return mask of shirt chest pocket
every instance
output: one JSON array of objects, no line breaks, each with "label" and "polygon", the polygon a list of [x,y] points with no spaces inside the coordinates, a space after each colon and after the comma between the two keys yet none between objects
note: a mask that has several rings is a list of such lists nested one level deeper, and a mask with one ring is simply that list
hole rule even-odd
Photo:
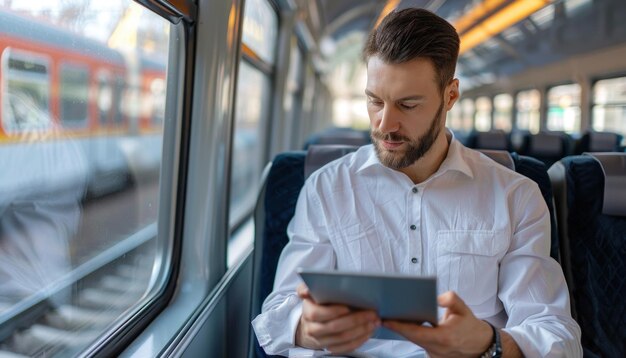
[{"label": "shirt chest pocket", "polygon": [[460,231],[439,231],[437,239],[437,277],[441,292],[449,290],[455,291],[468,305],[478,306],[494,300],[497,296],[498,284],[499,262],[506,250],[508,242],[504,234],[493,231],[476,230]]}]

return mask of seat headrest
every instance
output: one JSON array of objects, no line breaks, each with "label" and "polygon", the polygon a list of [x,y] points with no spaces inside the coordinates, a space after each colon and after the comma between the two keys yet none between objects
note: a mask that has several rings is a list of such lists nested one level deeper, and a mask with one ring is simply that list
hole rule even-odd
[{"label": "seat headrest", "polygon": [[330,144],[342,145],[359,146],[369,144],[368,137],[365,132],[352,130],[344,130],[340,131],[334,131],[326,133],[321,134],[318,139],[316,144],[332,145]]},{"label": "seat headrest", "polygon": [[476,148],[482,148],[498,150],[506,150],[508,147],[508,139],[506,133],[499,131],[493,131],[489,132],[478,132],[476,135]]},{"label": "seat headrest", "polygon": [[530,155],[540,155],[555,156],[559,156],[563,155],[563,138],[560,134],[544,133],[539,133],[530,136],[530,147],[529,149]]},{"label": "seat headrest", "polygon": [[592,152],[604,152],[615,151],[619,144],[619,135],[615,133],[605,132],[590,132],[589,135],[589,150]]},{"label": "seat headrest", "polygon": [[360,147],[353,145],[311,145],[308,149],[305,161],[304,172],[304,176],[305,180],[315,171],[330,162],[356,150]]},{"label": "seat headrest", "polygon": [[513,159],[511,155],[508,151],[500,150],[489,150],[481,149],[479,151],[487,156],[491,159],[500,164],[514,171],[515,171],[515,164]]},{"label": "seat headrest", "polygon": [[584,155],[589,155],[598,161],[603,171],[605,179],[604,194],[602,213],[607,215],[622,216],[626,216],[626,153],[584,153]]}]

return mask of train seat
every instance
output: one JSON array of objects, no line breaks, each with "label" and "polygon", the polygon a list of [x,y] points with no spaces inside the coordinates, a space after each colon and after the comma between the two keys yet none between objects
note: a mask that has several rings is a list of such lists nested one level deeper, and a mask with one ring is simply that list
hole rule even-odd
[{"label": "train seat", "polygon": [[504,151],[498,150],[478,150],[482,153],[486,155],[495,161],[516,172],[525,176],[534,181],[538,186],[549,210],[551,226],[551,243],[550,256],[560,263],[559,237],[558,235],[556,215],[554,204],[552,186],[545,165],[540,161],[534,158]]},{"label": "train seat", "polygon": [[621,135],[611,132],[595,132],[591,131],[584,134],[580,139],[575,150],[576,154],[581,154],[585,152],[620,152],[620,144],[623,138]]},{"label": "train seat", "polygon": [[[253,258],[253,286],[251,314],[251,318],[256,317],[261,311],[262,303],[272,290],[276,268],[280,254],[288,241],[286,230],[287,226],[294,214],[298,196],[306,178],[312,173],[327,163],[357,149],[359,146],[337,145],[311,145],[307,151],[295,151],[278,154],[265,170],[262,181],[262,185],[255,209],[255,240]],[[259,345],[253,332],[251,330],[250,345],[255,351],[250,351],[250,357],[266,357],[265,353]]]},{"label": "train seat", "polygon": [[622,357],[626,356],[626,288],[626,153],[594,153],[567,157],[554,164],[549,171],[555,193],[564,270],[572,301],[572,313],[582,328],[582,344],[586,356]]},{"label": "train seat", "polygon": [[541,160],[546,166],[548,168],[558,160],[571,154],[571,146],[572,140],[566,133],[560,132],[541,132],[536,134],[527,134],[524,138],[524,142],[520,152],[521,154]]},{"label": "train seat", "polygon": [[[253,285],[251,319],[257,316],[261,310],[262,303],[272,290],[275,272],[281,251],[288,242],[286,231],[287,226],[293,216],[298,196],[306,178],[312,173],[327,163],[357,149],[359,146],[337,145],[311,145],[307,151],[297,151],[278,154],[268,166],[263,176],[262,185],[255,210],[255,244],[253,256]],[[484,150],[483,153],[512,170],[528,177],[537,183],[548,206],[551,216],[551,256],[558,261],[558,237],[556,233],[556,223],[554,215],[551,185],[544,164],[536,159],[504,151]],[[249,357],[266,357],[265,353],[259,345],[252,331],[250,347],[256,347]]]},{"label": "train seat", "polygon": [[467,140],[467,146],[471,148],[480,149],[503,150],[509,151],[511,148],[510,138],[509,138],[508,134],[503,131],[499,130],[492,131],[484,132],[475,131],[470,134]]},{"label": "train seat", "polygon": [[306,150],[312,145],[341,145],[360,146],[370,144],[371,140],[369,135],[369,131],[363,131],[350,128],[331,128],[311,136],[305,141],[304,150]]}]

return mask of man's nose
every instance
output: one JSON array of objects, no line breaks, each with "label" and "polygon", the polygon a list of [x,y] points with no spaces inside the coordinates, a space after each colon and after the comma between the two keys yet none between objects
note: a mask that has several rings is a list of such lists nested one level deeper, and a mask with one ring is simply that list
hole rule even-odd
[{"label": "man's nose", "polygon": [[392,106],[385,106],[378,114],[378,130],[383,133],[390,133],[398,131],[400,126],[400,123],[398,119],[398,114],[393,110]]}]

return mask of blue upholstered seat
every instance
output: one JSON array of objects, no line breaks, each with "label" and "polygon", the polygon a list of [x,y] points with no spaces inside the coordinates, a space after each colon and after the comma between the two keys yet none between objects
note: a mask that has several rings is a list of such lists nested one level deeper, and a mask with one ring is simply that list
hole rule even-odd
[{"label": "blue upholstered seat", "polygon": [[[262,304],[265,299],[272,291],[275,273],[280,253],[289,240],[286,231],[287,226],[294,214],[298,196],[306,178],[315,170],[329,162],[357,149],[357,146],[337,145],[330,145],[326,146],[312,145],[308,151],[297,151],[278,154],[272,162],[263,179],[264,184],[259,196],[255,212],[255,241],[253,279],[253,292],[251,314],[253,318],[260,313]],[[256,340],[252,331],[251,347],[255,347],[257,357],[263,357],[267,356]]]},{"label": "blue upholstered seat", "polygon": [[[304,182],[304,171],[306,151],[296,151],[278,154],[273,160],[264,180],[264,184],[258,199],[257,206],[255,210],[255,244],[253,260],[253,291],[251,313],[252,318],[256,317],[261,311],[262,303],[272,290],[276,268],[280,254],[288,241],[286,230],[288,224],[294,214],[297,199]],[[250,357],[268,357],[259,345],[255,335],[251,331],[251,347],[255,347]]]},{"label": "blue upholstered seat", "polygon": [[[595,157],[588,155],[566,157],[551,167],[549,171],[555,192],[555,198],[557,203],[563,258],[563,265],[572,299],[572,312],[582,329],[582,341],[586,357],[626,357],[626,153],[616,153],[618,164],[621,162],[623,176],[605,178],[605,173],[610,174]],[[621,188],[611,193],[610,187],[615,185]]]}]

